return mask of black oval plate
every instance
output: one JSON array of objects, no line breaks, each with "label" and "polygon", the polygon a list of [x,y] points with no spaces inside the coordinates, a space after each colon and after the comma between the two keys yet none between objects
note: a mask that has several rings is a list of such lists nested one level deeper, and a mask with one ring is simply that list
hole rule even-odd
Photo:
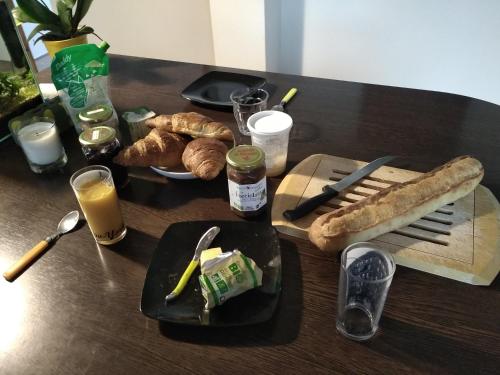
[{"label": "black oval plate", "polygon": [[[236,326],[260,323],[271,319],[278,302],[281,288],[281,258],[279,240],[274,228],[265,223],[224,221],[194,221],[176,223],[169,226],[162,237],[154,254],[147,272],[141,300],[141,311],[150,318],[180,324],[218,326]],[[175,300],[166,305],[164,301],[165,296],[174,289],[192,257],[199,238],[212,226],[219,226],[221,231],[214,240],[210,247],[220,247],[225,251],[239,250],[248,257],[252,258],[263,271],[263,282],[261,287],[246,292],[229,300],[222,305],[212,309],[208,315],[203,313],[204,300],[202,296],[198,278],[200,274],[199,267],[193,274],[181,295]]]},{"label": "black oval plate", "polygon": [[182,91],[181,96],[191,101],[203,104],[221,107],[232,108],[232,104],[230,99],[230,95],[234,90],[244,88],[258,88],[263,87],[266,82],[265,78],[242,74],[219,71],[212,71],[199,78]]}]

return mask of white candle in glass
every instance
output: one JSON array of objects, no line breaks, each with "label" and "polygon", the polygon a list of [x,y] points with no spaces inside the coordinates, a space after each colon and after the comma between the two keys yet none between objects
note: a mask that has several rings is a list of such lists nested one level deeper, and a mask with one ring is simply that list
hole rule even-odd
[{"label": "white candle in glass", "polygon": [[38,122],[23,127],[17,132],[18,139],[27,157],[31,163],[39,165],[48,165],[57,161],[62,156],[63,148],[54,123],[46,122]]}]

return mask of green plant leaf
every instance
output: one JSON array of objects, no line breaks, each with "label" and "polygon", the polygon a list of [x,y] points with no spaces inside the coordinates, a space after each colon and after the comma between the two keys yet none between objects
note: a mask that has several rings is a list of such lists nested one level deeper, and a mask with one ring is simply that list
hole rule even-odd
[{"label": "green plant leaf", "polygon": [[34,40],[34,44],[38,43],[41,40],[62,40],[67,39],[67,35],[60,33],[51,31],[49,32],[48,32],[39,36],[39,37]]},{"label": "green plant leaf", "polygon": [[81,20],[84,18],[88,11],[93,1],[94,0],[77,0],[75,13],[72,21],[73,31],[76,31]]},{"label": "green plant leaf", "polygon": [[72,9],[76,3],[76,0],[57,0],[64,3],[68,8]]},{"label": "green plant leaf", "polygon": [[16,7],[12,10],[12,14],[16,22],[16,24],[23,23],[37,23],[37,21],[27,15],[21,8],[17,7]]},{"label": "green plant leaf", "polygon": [[47,6],[38,0],[17,0],[18,6],[30,19],[35,20],[36,23],[45,24],[49,24],[56,25],[60,23],[58,16],[47,8]]},{"label": "green plant leaf", "polygon": [[46,35],[48,34],[43,34],[34,40],[34,44],[36,44],[41,40],[42,40],[45,35]]},{"label": "green plant leaf", "polygon": [[31,32],[28,36],[27,39],[29,41],[38,33],[42,31],[48,31],[47,25],[43,24],[38,24]]},{"label": "green plant leaf", "polygon": [[91,27],[87,26],[84,26],[77,30],[77,31],[75,35],[81,35],[90,34],[94,32],[94,29]]},{"label": "green plant leaf", "polygon": [[68,38],[65,34],[61,32],[59,28],[52,25],[38,24],[32,31],[29,35],[27,39],[30,40],[37,34],[43,31],[47,31],[47,33],[43,34],[33,42],[36,44],[41,38],[42,40],[48,36],[50,36],[57,40],[58,39],[62,40]]},{"label": "green plant leaf", "polygon": [[58,15],[60,20],[61,26],[64,32],[64,33],[68,34],[68,38],[71,37],[72,25],[72,7],[68,7],[68,6],[64,0],[59,0],[57,1],[57,5]]}]

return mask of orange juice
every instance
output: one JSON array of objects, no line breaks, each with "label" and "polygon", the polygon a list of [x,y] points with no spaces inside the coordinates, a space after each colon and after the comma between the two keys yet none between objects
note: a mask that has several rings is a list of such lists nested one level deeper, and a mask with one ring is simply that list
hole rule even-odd
[{"label": "orange juice", "polygon": [[115,243],[122,239],[126,233],[126,228],[123,221],[117,195],[109,169],[99,166],[83,168],[82,173],[75,173],[71,180],[72,185],[82,210],[96,241],[106,245]]}]

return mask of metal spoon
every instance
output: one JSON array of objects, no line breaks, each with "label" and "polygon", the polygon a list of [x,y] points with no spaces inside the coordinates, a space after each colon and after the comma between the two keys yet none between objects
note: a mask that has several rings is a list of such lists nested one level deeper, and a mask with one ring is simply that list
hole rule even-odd
[{"label": "metal spoon", "polygon": [[272,109],[273,110],[284,112],[284,107],[294,96],[297,92],[298,90],[295,88],[291,88],[283,98],[279,104],[273,106]]},{"label": "metal spoon", "polygon": [[38,256],[46,249],[49,244],[57,240],[62,235],[72,230],[77,224],[79,220],[79,211],[71,211],[62,218],[57,227],[57,232],[41,241],[25,254],[6,271],[2,274],[7,281],[12,281]]}]

